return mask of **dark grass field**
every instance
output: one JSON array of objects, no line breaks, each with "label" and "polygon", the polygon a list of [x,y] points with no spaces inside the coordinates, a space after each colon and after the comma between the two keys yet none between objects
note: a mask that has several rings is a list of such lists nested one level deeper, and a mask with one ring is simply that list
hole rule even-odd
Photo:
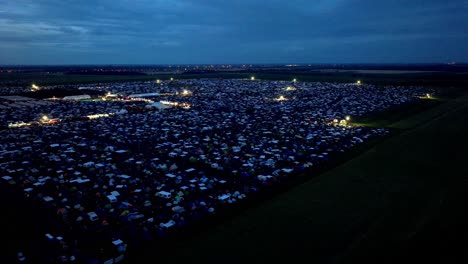
[{"label": "dark grass field", "polygon": [[172,77],[176,79],[211,78],[222,78],[226,79],[239,78],[249,78],[254,75],[257,80],[291,80],[295,78],[299,81],[342,82],[355,82],[360,79],[363,83],[369,83],[383,85],[389,84],[394,85],[420,85],[440,87],[468,85],[468,73],[448,72],[415,72],[401,73],[397,72],[393,74],[385,73],[379,73],[379,71],[373,71],[372,73],[358,72],[343,72],[335,71],[329,72],[313,71],[309,72],[297,71],[284,71],[265,70],[261,71],[218,72],[206,73],[169,73],[150,75],[85,75],[49,74],[37,72],[33,73],[0,73],[0,86],[30,85],[33,83],[40,85],[73,84],[83,84],[100,82],[105,83],[128,81],[153,81],[157,79],[168,80]]},{"label": "dark grass field", "polygon": [[263,263],[283,261],[296,262],[305,260],[309,263],[394,263],[410,260],[419,263],[430,260],[440,263],[466,263],[466,254],[468,197],[466,193],[468,169],[467,165],[468,131],[468,96],[447,101],[396,123],[401,127],[400,133],[374,146],[363,154],[323,174],[265,202],[186,240],[179,241],[168,247],[155,248],[148,250],[131,261],[142,263],[143,259],[152,259],[164,262],[175,259],[179,262],[203,263],[220,262],[252,262]]}]

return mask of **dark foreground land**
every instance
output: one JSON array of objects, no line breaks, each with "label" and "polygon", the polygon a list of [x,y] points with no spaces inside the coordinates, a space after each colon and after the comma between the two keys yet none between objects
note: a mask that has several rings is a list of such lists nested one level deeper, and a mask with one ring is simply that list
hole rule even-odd
[{"label": "dark foreground land", "polygon": [[178,242],[169,248],[155,248],[138,256],[136,262],[143,263],[144,259],[152,259],[165,262],[175,258],[182,263],[240,262],[249,261],[260,263],[306,260],[311,263],[394,263],[411,260],[420,263],[427,261],[442,263],[465,263],[468,259],[466,244],[468,236],[467,218],[468,198],[466,191],[468,185],[467,174],[468,125],[465,120],[468,115],[468,96],[462,96],[393,124],[390,126],[403,130],[399,134],[374,146],[363,154],[322,175],[245,212],[240,215],[188,240]]}]

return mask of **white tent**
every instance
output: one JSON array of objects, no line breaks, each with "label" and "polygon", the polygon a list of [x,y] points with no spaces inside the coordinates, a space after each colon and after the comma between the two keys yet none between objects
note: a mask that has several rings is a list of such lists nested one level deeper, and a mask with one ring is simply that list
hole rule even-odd
[{"label": "white tent", "polygon": [[170,105],[166,105],[159,102],[155,102],[150,104],[149,104],[145,106],[145,108],[152,109],[156,109],[160,110],[170,108],[172,107]]}]

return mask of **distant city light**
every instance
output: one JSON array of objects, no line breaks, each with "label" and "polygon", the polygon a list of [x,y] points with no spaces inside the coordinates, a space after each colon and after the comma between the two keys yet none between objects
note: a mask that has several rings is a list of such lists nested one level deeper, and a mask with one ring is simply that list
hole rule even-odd
[{"label": "distant city light", "polygon": [[361,80],[359,80],[356,82],[359,86],[361,84]]},{"label": "distant city light", "polygon": [[288,86],[287,88],[286,86],[286,91],[293,91],[297,89],[294,87]]},{"label": "distant city light", "polygon": [[191,92],[187,90],[183,90],[182,95],[187,95],[191,94]]},{"label": "distant city light", "polygon": [[44,115],[43,115],[41,119],[43,119],[41,120],[45,122],[49,120],[48,116]]},{"label": "distant city light", "polygon": [[293,82],[297,82],[297,79],[295,78],[294,77]]},{"label": "distant city light", "polygon": [[175,79],[172,77],[169,79],[172,81]]},{"label": "distant city light", "polygon": [[253,75],[251,78],[252,81],[256,79],[255,78]]},{"label": "distant city light", "polygon": [[350,121],[351,119],[351,117],[350,116],[346,116],[345,119],[346,121]]},{"label": "distant city light", "polygon": [[160,78],[159,80],[158,78],[156,81],[157,84],[160,84],[161,82]]}]

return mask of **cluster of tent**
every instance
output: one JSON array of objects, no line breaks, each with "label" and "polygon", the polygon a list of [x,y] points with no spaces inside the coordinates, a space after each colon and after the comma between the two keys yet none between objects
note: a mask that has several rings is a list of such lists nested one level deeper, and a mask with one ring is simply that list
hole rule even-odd
[{"label": "cluster of tent", "polygon": [[[125,240],[132,240],[131,236],[149,240],[158,237],[165,237],[191,223],[247,199],[253,194],[279,184],[299,174],[307,173],[310,169],[322,166],[335,157],[372,138],[384,136],[390,132],[386,129],[352,126],[335,120],[345,120],[346,116],[360,117],[394,106],[413,102],[426,93],[425,89],[416,87],[374,87],[369,85],[231,80],[182,80],[177,88],[162,84],[159,91],[138,89],[139,92],[157,92],[166,96],[165,100],[189,104],[191,108],[169,108],[164,110],[122,114],[100,119],[83,120],[55,125],[14,128],[0,133],[0,180],[16,188],[29,198],[40,202],[44,208],[54,211],[61,227],[56,227],[55,234],[78,242],[83,234],[97,232],[105,234],[103,240],[119,237]],[[121,109],[121,101],[90,102],[60,101],[46,107],[49,115],[82,115]],[[113,86],[112,92],[124,95],[133,93],[131,84]],[[7,113],[0,111],[0,116],[34,115],[38,113]],[[180,91],[190,87],[190,94]]]}]

